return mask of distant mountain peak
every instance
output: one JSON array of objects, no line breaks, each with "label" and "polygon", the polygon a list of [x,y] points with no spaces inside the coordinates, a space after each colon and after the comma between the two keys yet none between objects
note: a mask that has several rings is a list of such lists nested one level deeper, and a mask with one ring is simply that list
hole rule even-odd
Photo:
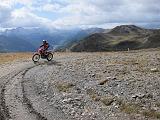
[{"label": "distant mountain peak", "polygon": [[90,28],[83,30],[89,34],[100,33],[104,32],[105,30],[106,29],[95,27],[94,28]]},{"label": "distant mountain peak", "polygon": [[113,29],[119,29],[117,28],[123,29],[127,28],[134,29],[144,29],[142,28],[141,28],[135,25],[119,25],[121,26],[117,26]]},{"label": "distant mountain peak", "polygon": [[143,33],[147,30],[142,28],[141,28],[135,25],[120,25],[122,26],[118,26],[114,28],[110,31],[110,33],[115,34],[132,34]]},{"label": "distant mountain peak", "polygon": [[25,29],[22,27],[18,27],[15,29]]}]

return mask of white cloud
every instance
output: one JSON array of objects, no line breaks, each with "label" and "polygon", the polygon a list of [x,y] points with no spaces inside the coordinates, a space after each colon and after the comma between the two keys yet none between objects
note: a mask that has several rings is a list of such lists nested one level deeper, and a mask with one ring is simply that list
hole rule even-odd
[{"label": "white cloud", "polygon": [[160,1],[158,0],[133,0],[135,1],[127,0],[75,0],[68,0],[68,5],[60,10],[61,13],[71,14],[68,16],[66,16],[57,20],[53,22],[53,24],[58,25],[64,26],[85,25],[95,25],[106,24],[121,23],[119,24],[128,23],[147,23],[159,22],[160,20],[160,6],[159,8]]},{"label": "white cloud", "polygon": [[11,20],[5,23],[5,26],[8,27],[35,27],[46,26],[51,22],[50,20],[46,18],[38,17],[38,16],[34,14],[30,11],[28,9],[22,8],[23,9],[14,10],[11,15]]},{"label": "white cloud", "polygon": [[45,4],[42,8],[43,11],[54,12],[57,10],[58,10],[62,7],[58,4]]},{"label": "white cloud", "polygon": [[[42,25],[51,26],[61,27],[68,26],[98,26],[102,25],[113,26],[114,24],[139,23],[151,24],[160,22],[160,0],[132,0],[134,1],[128,0],[44,0],[0,0],[2,1],[0,5],[0,22],[3,26],[38,26]],[[22,5],[24,7],[22,8],[16,8],[17,3]],[[6,21],[4,25],[4,22],[3,23],[3,25],[1,21]],[[52,15],[52,17],[48,16],[48,15]],[[47,12],[49,12],[49,13],[47,16]]]},{"label": "white cloud", "polygon": [[[105,17],[104,19],[103,16],[97,15],[93,16],[83,15],[84,16],[80,15],[73,15],[75,16],[65,17],[61,19],[58,19],[52,22],[52,25],[58,27],[58,26],[61,27],[66,26],[64,27],[71,26],[78,26],[87,25],[85,26],[90,25],[99,24],[103,24],[105,23],[105,19],[104,21]],[[96,19],[100,17],[102,19]]]},{"label": "white cloud", "polygon": [[25,5],[31,5],[33,2],[33,0],[13,0],[13,2],[18,3]]},{"label": "white cloud", "polygon": [[11,8],[5,4],[0,4],[0,24],[4,23],[4,22],[9,20],[11,15]]},{"label": "white cloud", "polygon": [[58,12],[64,13],[71,14],[75,14],[78,15],[76,14],[87,15],[96,14],[100,14],[101,11],[102,13],[101,8],[100,10],[97,6],[90,4],[85,3],[81,2],[83,3],[77,3],[79,4],[75,3],[77,4],[73,3],[75,4],[70,4],[65,7],[59,10],[61,11]]},{"label": "white cloud", "polygon": [[33,0],[2,0],[0,1],[2,5],[3,4],[4,4],[8,6],[13,6],[17,4],[17,3],[25,5],[31,5],[33,2]]}]

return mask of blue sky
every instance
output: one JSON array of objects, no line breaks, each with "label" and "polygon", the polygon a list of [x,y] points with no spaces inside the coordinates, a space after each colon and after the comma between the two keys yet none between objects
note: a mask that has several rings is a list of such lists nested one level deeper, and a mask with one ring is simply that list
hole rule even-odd
[{"label": "blue sky", "polygon": [[160,28],[160,0],[0,0],[0,28],[25,27],[40,27],[57,28],[80,27],[96,27],[111,28],[123,24],[133,24],[142,26],[155,27]]}]

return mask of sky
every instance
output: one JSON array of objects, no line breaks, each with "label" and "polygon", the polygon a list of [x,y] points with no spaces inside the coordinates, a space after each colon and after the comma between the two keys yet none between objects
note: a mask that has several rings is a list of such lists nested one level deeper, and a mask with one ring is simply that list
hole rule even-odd
[{"label": "sky", "polygon": [[0,28],[26,27],[36,27],[59,28],[65,28],[84,27],[88,28],[89,27],[95,27],[110,28],[114,27],[118,25],[129,24],[133,24],[141,26],[145,26],[151,28],[160,28],[160,0],[0,0]]}]

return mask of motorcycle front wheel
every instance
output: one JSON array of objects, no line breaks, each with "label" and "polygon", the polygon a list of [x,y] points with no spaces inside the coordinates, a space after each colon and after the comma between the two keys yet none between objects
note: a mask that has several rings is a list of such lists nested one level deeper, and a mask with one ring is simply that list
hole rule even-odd
[{"label": "motorcycle front wheel", "polygon": [[38,62],[40,58],[40,55],[38,54],[34,54],[32,58],[33,62]]},{"label": "motorcycle front wheel", "polygon": [[47,56],[47,60],[50,61],[53,59],[53,54],[49,52]]}]

